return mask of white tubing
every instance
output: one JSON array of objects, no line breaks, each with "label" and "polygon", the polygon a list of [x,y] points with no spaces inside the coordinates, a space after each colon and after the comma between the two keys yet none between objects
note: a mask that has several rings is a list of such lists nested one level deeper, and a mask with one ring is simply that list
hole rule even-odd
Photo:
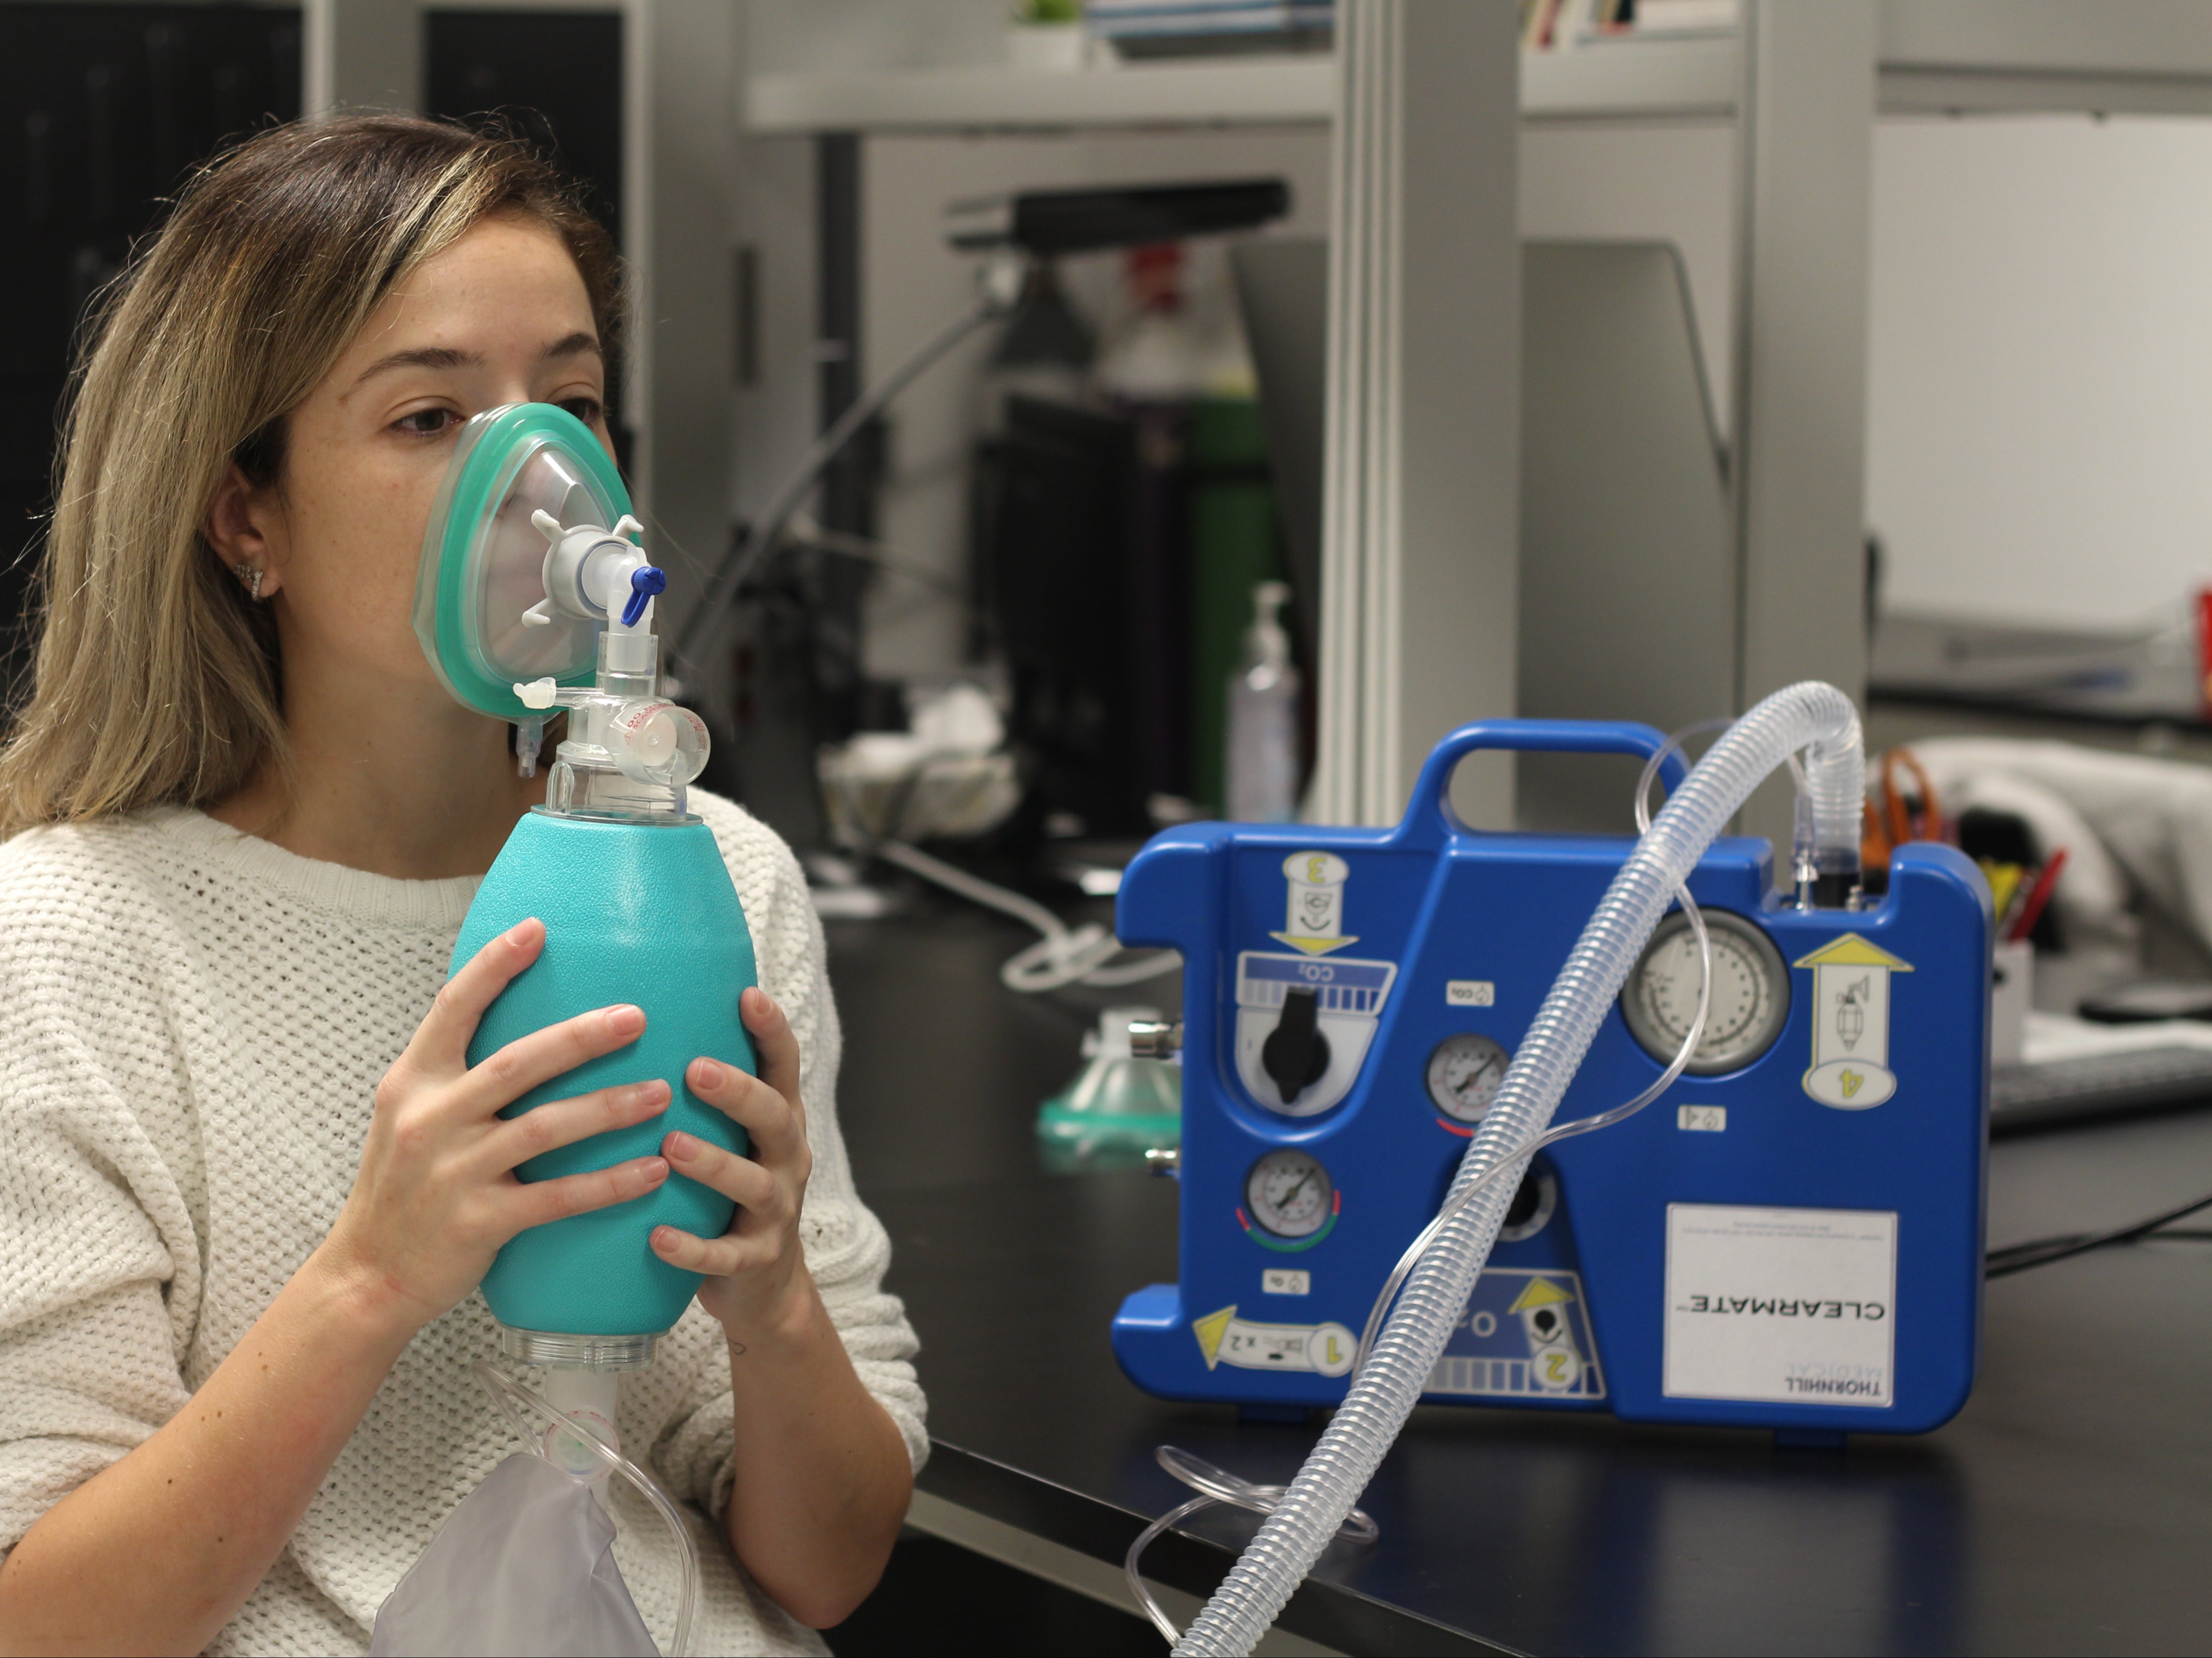
[{"label": "white tubing", "polygon": [[1124,952],[1111,931],[1093,922],[1071,929],[1048,908],[1024,896],[978,878],[902,841],[885,840],[870,843],[869,850],[884,860],[977,903],[1020,920],[1040,932],[1040,939],[1009,958],[1001,967],[1000,978],[1007,988],[1023,993],[1037,993],[1079,983],[1096,987],[1120,987],[1158,976],[1181,966],[1180,952],[1167,949],[1108,966]]},{"label": "white tubing", "polygon": [[1542,1133],[1659,917],[1711,841],[1765,776],[1798,749],[1807,748],[1815,855],[1826,874],[1855,868],[1863,798],[1863,759],[1857,715],[1848,697],[1830,685],[1808,681],[1775,693],[1746,715],[1706,754],[1637,845],[1609,886],[1538,1012],[1458,1169],[1446,1202],[1507,1163],[1513,1172],[1492,1180],[1446,1224],[1412,1274],[1367,1363],[1282,1500],[1174,1650],[1179,1654],[1250,1654],[1358,1500],[1415,1405],[1486,1260],[1534,1140]]}]

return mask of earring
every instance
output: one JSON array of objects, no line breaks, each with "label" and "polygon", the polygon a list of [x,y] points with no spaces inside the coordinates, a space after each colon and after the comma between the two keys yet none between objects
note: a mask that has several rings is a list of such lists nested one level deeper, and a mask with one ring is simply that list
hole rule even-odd
[{"label": "earring", "polygon": [[246,588],[251,599],[258,602],[260,598],[264,572],[258,567],[243,562],[233,567],[234,574]]}]

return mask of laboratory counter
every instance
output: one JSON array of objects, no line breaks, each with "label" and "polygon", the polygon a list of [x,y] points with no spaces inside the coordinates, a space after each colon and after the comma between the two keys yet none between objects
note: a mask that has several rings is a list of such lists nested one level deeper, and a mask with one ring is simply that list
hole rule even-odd
[{"label": "laboratory counter", "polygon": [[[1778,1448],[1766,1432],[1629,1425],[1602,1415],[1422,1406],[1363,1499],[1381,1540],[1333,1547],[1283,1617],[1276,1651],[1587,1653],[2199,1653],[2212,1629],[2212,1242],[2180,1239],[2106,1249],[1990,1283],[1980,1382],[1959,1418],[1917,1439],[1855,1434],[1844,1452]],[[890,1278],[920,1333],[934,1452],[918,1484],[916,1523],[1106,1600],[1116,1593],[1121,1553],[1144,1525],[1191,1494],[1153,1462],[1154,1447],[1171,1442],[1260,1483],[1286,1481],[1316,1438],[1318,1424],[1244,1424],[1229,1408],[1154,1400],[1122,1377],[1108,1344],[1109,1323],[1126,1293],[1176,1276],[1176,1185],[1139,1172],[1048,1175],[1036,1157],[1035,1108],[1073,1077],[1081,1034],[1108,1002],[1178,1005],[1173,977],[1132,990],[1021,997],[999,985],[996,965],[1032,936],[1001,920],[926,894],[890,918],[830,925],[830,963],[847,1042],[839,1101],[860,1191],[889,1227],[896,1250]],[[2212,1111],[2011,1139],[1992,1151],[1990,1238],[1994,1244],[2121,1224],[2212,1190]],[[1218,1509],[1155,1545],[1145,1564],[1181,1618],[1218,1582],[1255,1521]]]}]

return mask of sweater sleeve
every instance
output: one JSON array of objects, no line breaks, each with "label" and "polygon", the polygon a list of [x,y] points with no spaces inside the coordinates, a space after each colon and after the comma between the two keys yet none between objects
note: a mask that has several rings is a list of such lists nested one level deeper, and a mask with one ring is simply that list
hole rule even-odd
[{"label": "sweater sleeve", "polygon": [[[796,858],[774,834],[726,808],[709,817],[737,884],[753,937],[760,983],[786,1012],[801,1050],[801,1090],[813,1163],[799,1226],[808,1268],[860,1380],[897,1425],[917,1469],[927,1456],[926,1404],[913,1362],[919,1345],[899,1299],[881,1288],[890,1253],[888,1234],[856,1193],[835,1105],[842,1034],[828,978],[825,939]],[[734,1478],[731,1393],[724,1385],[663,1442],[661,1473],[718,1516],[726,1506]]]},{"label": "sweater sleeve", "polygon": [[[198,1302],[198,1246],[184,1187],[164,1154],[160,1125],[184,1109],[187,1090],[153,972],[118,972],[113,964],[159,953],[144,934],[123,938],[100,894],[56,890],[46,873],[13,856],[0,876],[0,1551],[10,1549],[51,1506],[150,1436],[189,1396],[179,1367]],[[21,902],[26,877],[40,890]]]}]

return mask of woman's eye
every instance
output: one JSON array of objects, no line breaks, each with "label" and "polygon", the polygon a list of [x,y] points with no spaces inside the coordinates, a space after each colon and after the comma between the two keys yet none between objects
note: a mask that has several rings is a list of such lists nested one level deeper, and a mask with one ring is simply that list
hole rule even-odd
[{"label": "woman's eye", "polygon": [[410,434],[422,435],[435,435],[459,420],[458,414],[452,410],[436,407],[430,407],[410,412],[394,422],[397,428]]},{"label": "woman's eye", "polygon": [[574,416],[579,421],[588,426],[594,424],[602,412],[602,405],[599,398],[587,396],[580,396],[561,400],[558,406]]}]

